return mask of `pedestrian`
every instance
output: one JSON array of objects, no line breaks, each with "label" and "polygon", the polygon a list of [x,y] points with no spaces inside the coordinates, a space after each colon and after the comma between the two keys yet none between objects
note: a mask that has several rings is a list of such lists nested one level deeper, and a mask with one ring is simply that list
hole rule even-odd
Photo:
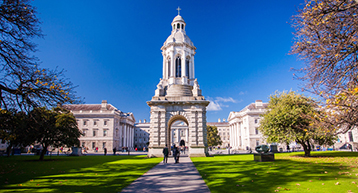
[{"label": "pedestrian", "polygon": [[231,149],[229,145],[227,148],[228,155],[229,153],[230,155],[230,149]]},{"label": "pedestrian", "polygon": [[113,150],[113,155],[116,155],[116,146]]},{"label": "pedestrian", "polygon": [[143,152],[147,151],[146,150],[145,146],[144,148],[143,146]]},{"label": "pedestrian", "polygon": [[165,165],[167,163],[169,151],[167,145],[167,143],[163,149],[163,153],[164,157],[163,162]]},{"label": "pedestrian", "polygon": [[107,148],[104,148],[104,154],[106,157],[107,152]]},{"label": "pedestrian", "polygon": [[95,151],[98,152],[98,147],[97,148],[96,146]]},{"label": "pedestrian", "polygon": [[179,159],[180,155],[179,147],[177,147],[177,152],[176,159],[176,163],[179,163]]},{"label": "pedestrian", "polygon": [[173,155],[173,157],[176,164],[177,162],[177,158],[178,150],[175,145],[174,143],[173,145],[173,149],[172,147]]}]

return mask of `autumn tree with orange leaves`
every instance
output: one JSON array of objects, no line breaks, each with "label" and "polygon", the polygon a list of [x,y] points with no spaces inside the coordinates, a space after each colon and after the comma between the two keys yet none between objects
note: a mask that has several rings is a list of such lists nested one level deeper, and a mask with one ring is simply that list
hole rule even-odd
[{"label": "autumn tree with orange leaves", "polygon": [[62,70],[53,70],[40,68],[38,64],[38,59],[33,55],[36,50],[36,46],[31,40],[34,38],[40,38],[43,36],[40,29],[38,19],[36,16],[35,8],[29,3],[29,0],[4,0],[0,2],[0,76],[0,109],[11,109],[24,110],[28,111],[36,107],[48,106],[47,107],[55,106],[59,103],[70,103],[78,100],[74,94],[74,86],[65,78]]},{"label": "autumn tree with orange leaves", "polygon": [[324,113],[316,123],[325,126],[335,125],[337,129],[336,133],[344,133],[353,128],[358,126],[358,2],[355,0],[307,0],[303,9],[299,10],[297,15],[293,17],[293,25],[295,29],[295,41],[291,53],[296,54],[305,62],[305,66],[298,70],[298,78],[305,81],[305,89],[323,97],[322,109]]}]

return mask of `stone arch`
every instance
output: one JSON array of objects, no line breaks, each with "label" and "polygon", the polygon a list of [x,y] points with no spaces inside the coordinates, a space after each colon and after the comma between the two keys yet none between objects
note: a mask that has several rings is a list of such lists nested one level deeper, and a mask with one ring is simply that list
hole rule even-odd
[{"label": "stone arch", "polygon": [[[181,114],[177,114],[172,116],[171,116],[167,122],[166,137],[167,135],[166,142],[167,145],[168,143],[169,149],[174,142],[173,140],[172,142],[172,138],[171,134],[172,130],[171,128],[174,122],[175,123],[177,121],[181,121],[185,122],[189,130],[189,122],[186,116],[185,116]],[[178,135],[177,137],[179,137]],[[187,140],[186,142],[188,142]]]}]

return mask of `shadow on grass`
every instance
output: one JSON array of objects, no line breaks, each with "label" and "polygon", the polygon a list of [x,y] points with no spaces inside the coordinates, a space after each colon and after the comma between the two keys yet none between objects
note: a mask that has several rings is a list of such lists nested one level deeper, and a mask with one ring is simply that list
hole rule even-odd
[{"label": "shadow on grass", "polygon": [[162,159],[148,159],[143,156],[93,156],[71,157],[57,157],[52,161],[41,162],[35,161],[39,156],[30,157],[20,156],[10,157],[11,158],[0,157],[0,192],[38,192],[42,191],[61,192],[119,192],[137,178],[160,162]]},{"label": "shadow on grass", "polygon": [[[272,192],[279,187],[281,187],[283,191],[286,185],[291,191],[293,186],[298,186],[293,188],[298,188],[302,184],[319,184],[322,188],[322,182],[333,180],[337,179],[337,173],[341,171],[344,172],[346,168],[339,162],[324,162],[316,161],[316,158],[289,158],[286,153],[285,157],[276,156],[276,160],[273,162],[257,162],[253,161],[253,155],[224,155],[216,156],[213,158],[192,158],[194,164],[212,192],[268,192]],[[331,153],[333,154],[326,153],[328,154],[319,154],[314,156],[340,157],[343,156],[347,156],[346,153],[337,154]],[[349,179],[354,179],[355,176],[339,175],[340,180]],[[358,156],[358,153],[356,156],[352,155],[347,155],[354,157]]]}]

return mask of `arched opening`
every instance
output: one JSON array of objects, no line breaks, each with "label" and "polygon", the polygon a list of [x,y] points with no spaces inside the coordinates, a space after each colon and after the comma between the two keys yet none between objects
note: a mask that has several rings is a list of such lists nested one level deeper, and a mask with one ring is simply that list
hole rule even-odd
[{"label": "arched opening", "polygon": [[180,24],[178,22],[177,27],[177,29],[180,29]]},{"label": "arched opening", "polygon": [[181,77],[181,59],[179,55],[176,59],[176,77]]},{"label": "arched opening", "polygon": [[182,29],[184,29],[184,24],[180,25],[182,26]]},{"label": "arched opening", "polygon": [[187,154],[188,150],[189,134],[189,125],[187,120],[184,116],[180,115],[176,115],[172,117],[171,118],[168,122],[167,137],[166,142],[167,144],[170,149],[173,147],[174,143],[176,147],[178,147],[182,154]]}]

